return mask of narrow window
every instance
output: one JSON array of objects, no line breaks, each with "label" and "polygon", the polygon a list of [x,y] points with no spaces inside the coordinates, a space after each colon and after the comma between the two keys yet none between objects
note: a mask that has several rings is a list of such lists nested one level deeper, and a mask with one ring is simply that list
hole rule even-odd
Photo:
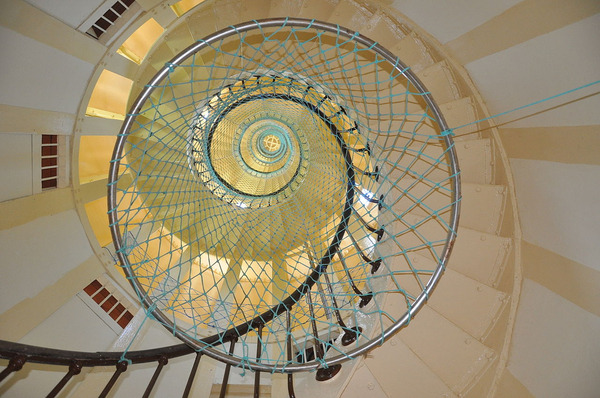
[{"label": "narrow window", "polygon": [[42,135],[41,148],[41,184],[42,190],[57,188],[58,186],[58,172],[59,168],[58,161],[58,135],[47,135]]}]

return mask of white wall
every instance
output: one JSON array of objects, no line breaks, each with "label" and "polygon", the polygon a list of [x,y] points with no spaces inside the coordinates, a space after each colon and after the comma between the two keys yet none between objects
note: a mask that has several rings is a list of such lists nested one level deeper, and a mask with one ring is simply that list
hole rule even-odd
[{"label": "white wall", "polygon": [[407,16],[443,44],[448,42],[458,37],[520,2],[519,0],[496,0],[492,1],[470,0],[452,0],[448,1],[430,0],[393,0],[392,6]]},{"label": "white wall", "polygon": [[[0,170],[0,202],[33,194],[33,185],[34,169],[39,173],[35,176],[39,182],[41,179],[39,163],[35,168],[33,164],[34,158],[32,149],[34,144],[33,136],[28,134],[6,134],[2,133],[0,136],[0,159],[2,159],[2,166]],[[39,158],[35,159],[40,162]]]},{"label": "white wall", "polygon": [[[62,0],[58,1],[38,0],[26,0],[27,2],[41,10],[42,10],[74,28],[78,28],[80,24],[86,20],[105,0]],[[114,3],[114,0],[109,3]]]},{"label": "white wall", "polygon": [[77,110],[93,69],[93,65],[6,28],[0,26],[0,71],[0,103],[4,104],[51,111],[56,111],[74,114]]},{"label": "white wall", "polygon": [[[470,63],[466,67],[485,99],[486,103],[493,114],[502,112],[543,99],[580,86],[600,80],[600,46],[597,41],[600,36],[600,13],[590,17]],[[522,111],[501,117],[496,120],[498,124],[518,119],[586,96],[590,97],[565,106],[511,123],[508,127],[600,125],[600,83],[589,88]]]},{"label": "white wall", "polygon": [[75,210],[70,210],[58,214],[39,218],[31,222],[6,230],[0,231],[0,251],[2,258],[0,265],[0,314],[24,299],[34,296],[47,286],[51,285],[57,281],[67,272],[90,258],[93,254],[78,216]]},{"label": "white wall", "polygon": [[600,196],[600,165],[569,164],[525,159],[511,159],[511,165],[514,175],[523,235],[524,240],[600,271],[600,212],[598,208]]},{"label": "white wall", "polygon": [[538,284],[526,279],[523,288],[513,340],[513,347],[508,368],[535,397],[558,398],[568,397],[591,398],[597,397],[600,390],[600,337],[600,318],[584,310]]}]

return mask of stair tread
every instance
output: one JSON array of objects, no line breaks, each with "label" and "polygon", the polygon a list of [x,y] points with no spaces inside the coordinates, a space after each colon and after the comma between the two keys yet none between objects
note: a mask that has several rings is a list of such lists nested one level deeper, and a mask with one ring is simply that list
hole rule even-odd
[{"label": "stair tread", "polygon": [[464,391],[467,386],[478,380],[496,356],[495,352],[437,313],[428,306],[424,306],[410,324],[398,335],[401,340],[456,393],[459,394]]},{"label": "stair tread", "polygon": [[492,287],[496,286],[497,281],[502,272],[512,245],[511,239],[470,229],[465,227],[459,227],[456,242],[449,260],[448,267],[457,271],[479,282]]},{"label": "stair tread", "polygon": [[465,183],[491,184],[493,176],[492,171],[492,143],[488,137],[483,139],[469,139],[455,143],[459,166],[461,173],[461,181]]},{"label": "stair tread", "polygon": [[394,46],[390,49],[394,55],[398,56],[400,60],[414,72],[418,72],[434,64],[434,60],[424,43],[420,40],[416,34],[411,32],[411,33],[407,35]]},{"label": "stair tread", "polygon": [[[430,297],[428,303],[433,309],[474,337],[480,340],[485,336],[487,331],[493,326],[506,302],[507,294],[474,280],[448,267],[444,272],[443,276]],[[415,263],[417,267],[424,263],[432,263],[432,260],[416,254],[411,256],[411,260]]]},{"label": "stair tread", "polygon": [[[468,124],[478,120],[479,118],[474,104],[474,100],[470,97],[464,97],[444,103],[437,103],[450,129]],[[473,124],[453,131],[453,136],[456,141],[467,139],[476,139],[481,134],[477,132],[478,128],[478,124]]]},{"label": "stair tread", "polygon": [[[451,390],[438,375],[433,372],[430,367],[401,340],[399,336],[394,336],[381,347],[377,348],[370,352],[365,360],[365,364],[368,368],[388,397],[396,397],[401,390],[402,396],[411,397],[454,396]],[[341,396],[346,398],[346,394]]]},{"label": "stair tread", "polygon": [[427,89],[432,95],[435,101],[439,104],[446,103],[461,98],[459,89],[447,61],[440,61],[417,72],[417,76],[421,79]]}]

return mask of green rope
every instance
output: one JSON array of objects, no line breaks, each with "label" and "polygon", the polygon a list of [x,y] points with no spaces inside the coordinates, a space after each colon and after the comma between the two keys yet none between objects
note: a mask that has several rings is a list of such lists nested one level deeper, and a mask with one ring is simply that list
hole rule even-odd
[{"label": "green rope", "polygon": [[[228,331],[269,311],[308,283],[307,277],[317,268],[328,275],[329,287],[322,276],[312,283],[312,312],[302,294],[290,306],[291,330],[286,329],[285,314],[265,323],[260,342],[253,324],[248,334],[237,334],[241,354],[235,354],[244,370],[257,363],[283,367],[313,361],[327,368],[327,360],[314,355],[316,345],[322,344],[327,356],[340,355],[383,333],[407,314],[437,269],[449,236],[456,235],[449,223],[454,206],[450,154],[445,138],[449,131],[441,128],[421,92],[387,60],[353,38],[309,27],[284,26],[240,32],[211,43],[179,64],[169,64],[168,74],[157,85],[138,113],[130,115],[133,122],[121,154],[112,162],[119,162],[118,178],[112,184],[116,191],[116,206],[112,208],[121,237],[120,253],[127,258],[129,271],[138,285],[139,300],[152,302],[148,315],[156,308],[181,332],[194,341],[217,335],[208,346],[227,354]],[[346,348],[338,344],[344,332],[337,317],[349,328],[360,327],[367,333]],[[288,335],[292,339],[296,356],[289,361],[285,353]],[[263,346],[261,359],[253,358],[257,342]],[[335,244],[340,227],[345,232]]]}]

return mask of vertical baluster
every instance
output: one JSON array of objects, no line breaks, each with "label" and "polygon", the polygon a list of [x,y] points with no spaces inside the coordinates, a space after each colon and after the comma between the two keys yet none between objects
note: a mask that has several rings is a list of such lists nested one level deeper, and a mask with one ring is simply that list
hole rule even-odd
[{"label": "vertical baluster", "polygon": [[[325,353],[319,339],[314,310],[311,295],[311,291],[307,289],[306,299],[309,306],[309,310],[313,332],[316,355],[317,359],[321,360],[325,357]],[[317,370],[316,375],[316,381],[324,381],[328,380],[332,378],[342,369],[340,363],[326,368],[321,368]]]},{"label": "vertical baluster", "polygon": [[10,373],[21,370],[27,359],[23,356],[16,356],[12,358],[11,358],[8,365],[0,374],[0,382],[4,380]]},{"label": "vertical baluster", "polygon": [[109,381],[101,393],[100,392],[99,398],[105,398],[108,394],[114,385],[121,374],[127,370],[128,364],[126,361],[121,361],[117,363],[115,372],[114,373]]},{"label": "vertical baluster", "polygon": [[[344,334],[342,338],[342,345],[346,346],[357,340],[358,336],[362,331],[361,327],[348,328],[345,324],[341,316],[335,295],[327,272],[326,271],[322,273],[325,278],[329,293],[332,298],[333,304],[334,313],[338,323],[343,330],[344,330]],[[315,269],[314,259],[311,252],[308,248],[308,243],[305,245],[311,268]],[[320,287],[320,285],[317,281],[317,286]],[[324,304],[325,304],[324,296],[323,298]],[[347,271],[347,275],[350,276],[348,272]]]},{"label": "vertical baluster", "polygon": [[[291,336],[292,334],[291,325],[291,321],[290,308],[286,313],[286,318],[287,340],[287,355],[288,361],[292,362],[292,340]],[[295,398],[295,395],[293,381],[293,374],[289,372],[287,376],[288,382],[288,390],[289,398]]]},{"label": "vertical baluster", "polygon": [[[221,387],[219,398],[224,398],[226,393],[231,366],[232,365],[228,364],[226,366],[222,384]],[[237,340],[238,339],[234,337],[231,341],[230,345],[229,356],[233,355],[235,344]]]},{"label": "vertical baluster", "polygon": [[371,273],[374,274],[379,268],[383,259],[380,258],[376,260],[373,260],[366,256],[352,235],[353,234],[348,234],[355,248],[363,260],[371,265]]},{"label": "vertical baluster", "polygon": [[347,266],[344,258],[340,250],[337,253],[341,263],[349,280],[349,282],[353,290],[361,299],[359,306],[361,308],[368,304],[371,300],[373,296],[372,293],[363,294],[358,288],[355,283],[351,275]]},{"label": "vertical baluster", "polygon": [[[258,326],[257,337],[257,348],[256,357],[258,362],[260,362],[261,355],[262,351],[262,338],[263,324],[259,322]],[[260,374],[261,372],[257,370],[255,373],[254,394],[254,398],[259,398],[260,392]]]},{"label": "vertical baluster", "polygon": [[357,326],[353,328],[348,328],[343,320],[339,311],[339,307],[327,272],[323,273],[323,275],[325,278],[328,289],[331,296],[334,308],[334,312],[339,325],[344,330],[344,334],[342,337],[342,345],[346,346],[352,343],[357,339],[359,334],[362,332],[362,328]]},{"label": "vertical baluster", "polygon": [[145,391],[143,395],[143,398],[148,398],[161,372],[163,367],[168,363],[168,361],[167,357],[163,356],[161,356],[158,361],[158,365]]},{"label": "vertical baluster", "polygon": [[354,208],[352,208],[358,219],[366,229],[372,233],[376,234],[377,242],[381,241],[382,238],[385,231],[383,227],[377,229],[368,224]]},{"label": "vertical baluster", "polygon": [[187,381],[186,386],[183,393],[182,398],[186,398],[188,397],[192,387],[200,360],[202,356],[202,353],[198,352],[197,351],[196,355],[190,374]]},{"label": "vertical baluster", "polygon": [[45,398],[52,398],[57,396],[58,394],[71,378],[72,376],[77,375],[81,372],[82,366],[79,362],[75,361],[70,365],[67,373],[58,383]]}]

